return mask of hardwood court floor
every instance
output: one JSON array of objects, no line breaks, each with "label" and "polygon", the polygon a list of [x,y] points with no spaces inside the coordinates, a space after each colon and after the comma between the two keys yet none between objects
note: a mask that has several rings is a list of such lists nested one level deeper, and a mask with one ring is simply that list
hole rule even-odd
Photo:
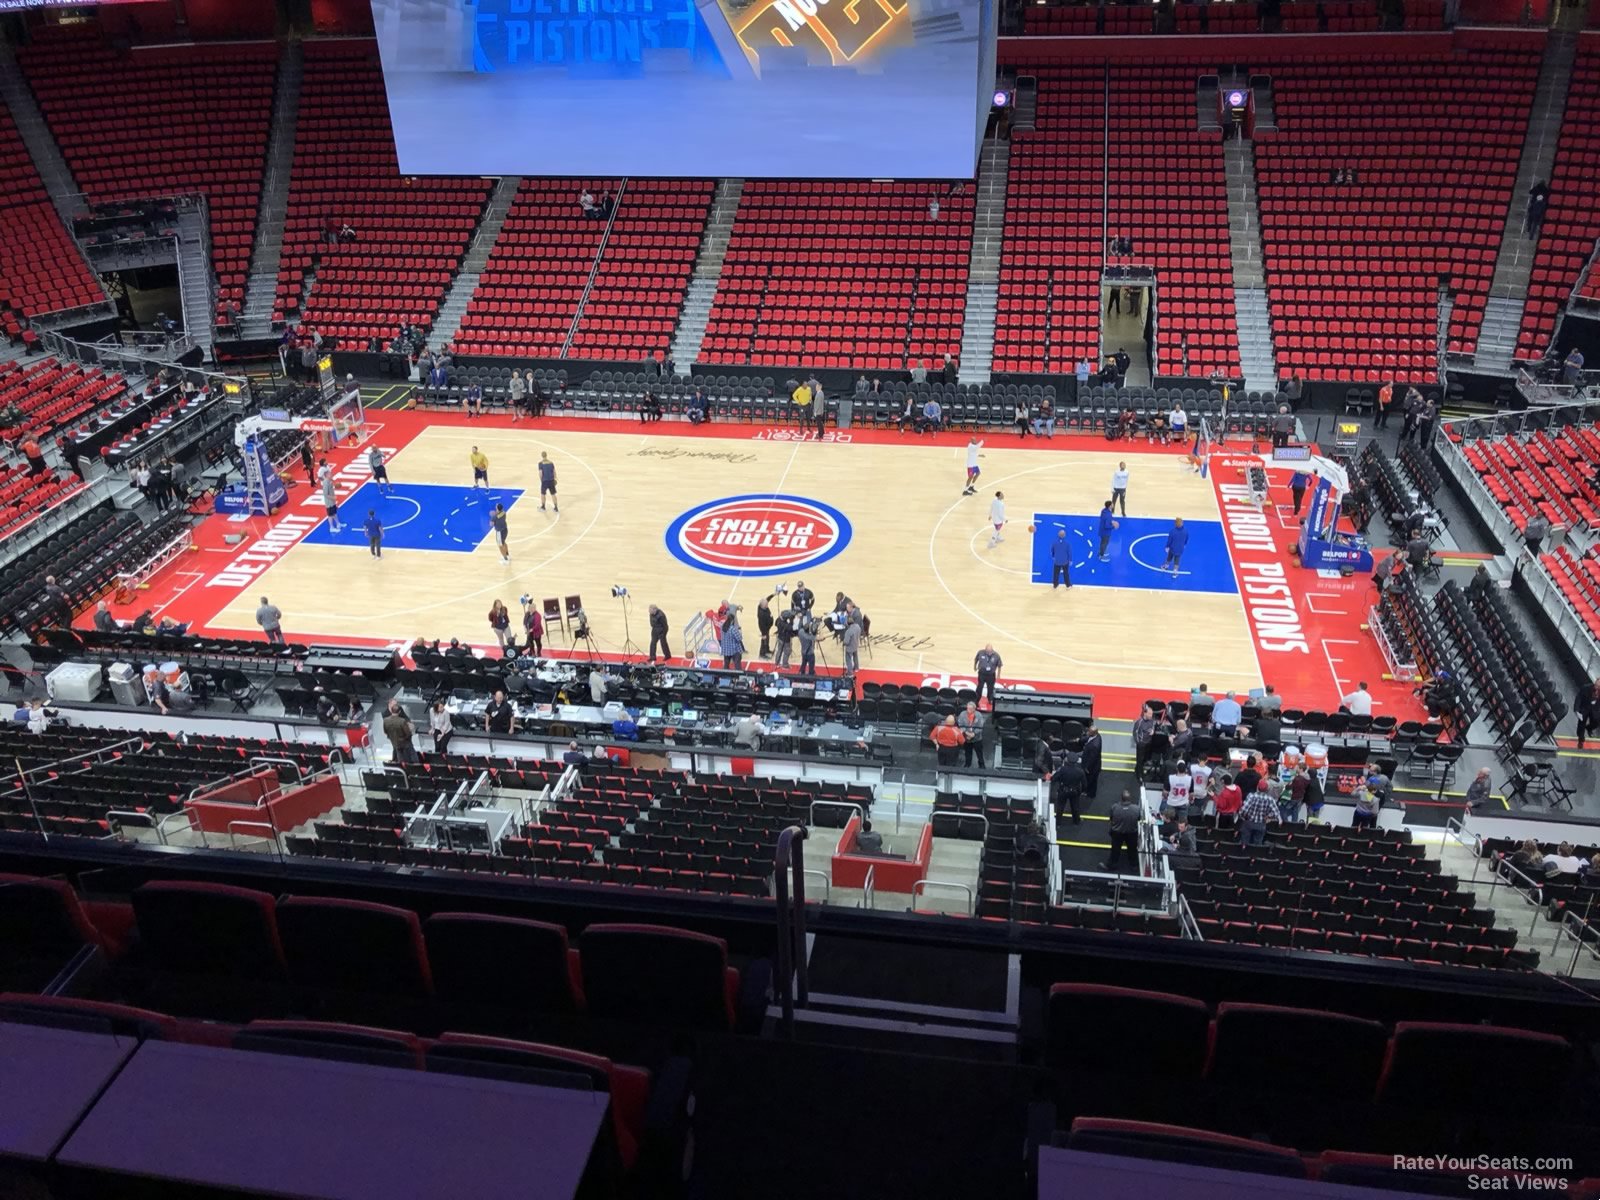
[{"label": "hardwood court floor", "polygon": [[[493,645],[485,614],[496,597],[516,612],[518,597],[582,596],[602,653],[622,650],[623,604],[609,595],[614,583],[630,588],[632,638],[642,648],[648,640],[647,604],[658,603],[670,617],[675,651],[688,618],[728,597],[744,605],[749,651],[757,650],[753,606],[774,584],[803,578],[824,607],[842,589],[870,616],[872,635],[861,665],[884,670],[969,674],[976,649],[991,641],[1004,659],[1003,678],[1183,692],[1203,676],[1214,689],[1259,686],[1261,670],[1226,555],[1195,564],[1194,574],[1226,575],[1226,591],[1173,590],[1155,570],[1128,568],[1144,586],[1076,586],[1069,593],[1031,582],[1033,550],[1026,526],[1034,512],[1076,515],[1086,524],[1109,495],[1109,476],[1120,458],[1131,465],[1128,513],[1168,527],[1173,517],[1216,523],[1220,514],[1212,484],[1186,469],[1177,453],[1078,449],[990,435],[976,497],[963,497],[965,447],[919,440],[846,444],[674,435],[672,424],[643,428],[616,422],[616,432],[565,431],[559,425],[433,424],[420,414],[385,413],[373,442],[393,451],[388,473],[400,492],[438,484],[438,498],[385,504],[390,541],[380,562],[357,536],[340,545],[302,539],[204,623],[215,630],[255,630],[257,596],[270,594],[293,638],[451,638]],[[757,576],[718,575],[680,560],[666,545],[668,524],[698,504],[748,494],[792,496],[833,506],[849,520],[854,534],[836,558],[812,569]],[[511,563],[503,563],[488,536],[469,550],[458,541],[477,511],[461,509],[473,444],[487,454],[494,487],[523,489],[508,513]],[[539,512],[536,462],[543,451],[557,464],[561,513]],[[1003,543],[989,549],[989,503],[996,489],[1005,491],[1010,522]],[[372,494],[370,483],[344,501],[343,520],[358,528]],[[299,486],[285,512],[320,517],[320,510]],[[1139,540],[1156,543],[1130,553],[1136,562],[1161,563],[1160,541],[1153,532]],[[436,526],[429,549],[403,548],[423,533],[417,522]],[[822,661],[837,664],[837,646],[827,640]]]}]

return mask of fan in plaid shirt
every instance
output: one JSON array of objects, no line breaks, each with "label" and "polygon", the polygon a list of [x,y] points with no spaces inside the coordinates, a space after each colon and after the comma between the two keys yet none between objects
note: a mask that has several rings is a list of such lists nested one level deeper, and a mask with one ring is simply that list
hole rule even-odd
[{"label": "fan in plaid shirt", "polygon": [[1246,798],[1239,815],[1241,845],[1246,846],[1264,844],[1266,824],[1281,821],[1276,801],[1269,789],[1260,788]]}]

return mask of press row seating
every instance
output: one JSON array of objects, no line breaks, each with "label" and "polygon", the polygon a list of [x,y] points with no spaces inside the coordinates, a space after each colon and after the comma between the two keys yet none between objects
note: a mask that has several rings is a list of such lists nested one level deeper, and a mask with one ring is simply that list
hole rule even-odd
[{"label": "press row seating", "polygon": [[[952,192],[949,184],[750,180],[744,185],[704,339],[700,360],[716,364],[806,364],[822,368],[905,369],[916,362],[930,367],[946,353],[959,355],[972,236],[974,199],[970,184]],[[941,205],[938,220],[930,219],[928,207],[934,199]]]},{"label": "press row seating", "polygon": [[0,332],[12,344],[31,343],[36,336],[24,327],[27,316],[86,306],[104,299],[102,291],[54,209],[7,107],[0,109]]},{"label": "press row seating", "polygon": [[[407,177],[400,175],[376,43],[367,39],[305,42],[305,62],[273,319],[275,324],[295,321],[349,345],[364,345],[370,337],[391,338],[402,321],[430,329],[481,217],[493,183],[483,178]],[[355,244],[334,245],[325,240],[330,224],[349,223],[358,235]]]},{"label": "press row seating", "polygon": [[138,47],[119,52],[104,42],[91,25],[78,32],[61,25],[18,51],[19,61],[77,183],[93,202],[199,193],[208,199],[212,258],[219,307],[243,304],[272,115],[278,52],[274,42]]},{"label": "press row seating", "polygon": [[[1251,69],[1273,75],[1278,130],[1255,139],[1263,244],[1278,368],[1312,381],[1357,378],[1420,382],[1433,377],[1437,345],[1438,281],[1446,277],[1454,300],[1448,339],[1452,352],[1473,353],[1508,209],[1540,59],[1537,50],[1458,49],[1440,57],[1375,55],[1359,60],[1251,62]],[[1358,183],[1334,185],[1327,180],[1338,167],[1356,171]],[[1476,103],[1486,89],[1498,97],[1492,108]],[[1365,103],[1376,93],[1387,97],[1382,107]],[[1386,322],[1397,322],[1401,333],[1382,332]]]},{"label": "press row seating", "polygon": [[[1549,349],[1559,313],[1577,284],[1600,235],[1600,215],[1590,201],[1600,177],[1600,37],[1581,34],[1570,80],[1550,184],[1550,201],[1538,238],[1537,253],[1529,281],[1527,303],[1517,341],[1516,358],[1537,359]],[[1517,196],[1512,216],[1520,222],[1525,212],[1526,196]]]}]

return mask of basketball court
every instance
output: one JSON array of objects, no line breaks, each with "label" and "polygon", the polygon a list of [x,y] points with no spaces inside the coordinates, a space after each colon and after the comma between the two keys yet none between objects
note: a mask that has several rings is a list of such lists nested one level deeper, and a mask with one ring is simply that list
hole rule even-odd
[{"label": "basketball court", "polygon": [[[976,495],[964,496],[967,435],[855,429],[804,440],[797,429],[560,418],[514,425],[506,418],[369,410],[369,443],[385,450],[392,487],[385,495],[370,479],[364,448],[334,451],[342,530],[334,533],[296,466],[287,506],[270,518],[209,518],[197,529],[196,547],[118,617],[148,606],[216,633],[258,632],[253,613],[262,594],[281,608],[291,641],[353,640],[406,646],[419,637],[495,645],[485,617],[493,600],[581,597],[601,656],[648,644],[648,604],[667,612],[677,652],[688,620],[727,599],[742,605],[750,658],[756,657],[755,604],[779,585],[810,587],[824,610],[844,591],[872,622],[860,656],[868,676],[950,682],[970,678],[974,652],[991,642],[1003,657],[1002,681],[1078,686],[1125,700],[1187,691],[1197,683],[1243,692],[1271,681],[1297,707],[1327,707],[1365,678],[1391,713],[1409,713],[1409,688],[1383,688],[1376,648],[1361,628],[1371,583],[1301,570],[1284,552],[1294,529],[1282,472],[1282,506],[1255,507],[1237,484],[1245,453],[1217,453],[1205,478],[1186,462],[1185,449],[1060,433],[1052,440],[985,435]],[[1098,516],[1119,461],[1129,467],[1128,513],[1098,559]],[[1049,544],[1064,530],[1073,550],[1072,590],[1050,587]],[[1164,570],[1166,537],[1179,516],[1191,534],[1177,573]],[[539,455],[556,464],[560,510],[540,510]],[[502,562],[488,523],[495,502],[508,510],[510,562]],[[361,526],[370,508],[386,526],[382,560],[370,556]],[[988,512],[996,490],[1004,493],[1008,524],[994,546]],[[489,487],[474,487],[469,456],[475,445],[489,458]],[[819,638],[819,667],[840,666],[837,642]],[[545,648],[569,651],[568,631],[554,629]]]}]

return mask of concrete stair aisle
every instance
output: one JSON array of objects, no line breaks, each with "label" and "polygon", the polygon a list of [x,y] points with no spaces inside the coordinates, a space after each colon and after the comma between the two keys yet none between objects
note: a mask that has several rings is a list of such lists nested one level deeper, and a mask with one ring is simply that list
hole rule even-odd
[{"label": "concrete stair aisle", "polygon": [[468,306],[476,290],[482,272],[497,240],[521,181],[521,177],[502,177],[497,181],[460,268],[443,300],[429,337],[430,344],[441,345],[454,339],[459,330]]},{"label": "concrete stair aisle", "polygon": [[214,334],[216,286],[211,264],[207,206],[202,202],[195,206],[182,209],[177,220],[178,240],[178,265],[184,329],[202,350],[206,361],[210,361]]},{"label": "concrete stair aisle", "polygon": [[724,178],[717,181],[690,281],[669,355],[677,371],[686,374],[699,355],[745,181],[737,178]]},{"label": "concrete stair aisle", "polygon": [[1276,386],[1277,374],[1265,277],[1253,145],[1240,137],[1224,142],[1224,158],[1229,214],[1230,249],[1242,371],[1248,389],[1267,392]]},{"label": "concrete stair aisle", "polygon": [[87,211],[87,204],[24,78],[11,45],[0,38],[0,92],[54,206],[70,230],[72,219]]},{"label": "concrete stair aisle", "polygon": [[1510,210],[1506,214],[1505,227],[1476,348],[1475,366],[1502,370],[1510,366],[1525,307],[1528,287],[1539,239],[1525,235],[1526,198],[1536,179],[1550,181],[1577,48],[1577,33],[1555,28],[1548,35],[1540,73],[1531,107]]},{"label": "concrete stair aisle", "polygon": [[241,335],[253,338],[270,337],[277,278],[281,260],[287,196],[292,167],[303,67],[303,49],[299,40],[289,40],[281,50],[277,74],[272,121],[266,159],[266,167],[258,209],[256,231],[241,320]]},{"label": "concrete stair aisle", "polygon": [[958,378],[962,383],[985,383],[991,379],[1000,259],[1005,227],[1006,195],[1010,150],[1008,141],[991,135],[982,144],[977,181],[968,292],[966,297]]}]

